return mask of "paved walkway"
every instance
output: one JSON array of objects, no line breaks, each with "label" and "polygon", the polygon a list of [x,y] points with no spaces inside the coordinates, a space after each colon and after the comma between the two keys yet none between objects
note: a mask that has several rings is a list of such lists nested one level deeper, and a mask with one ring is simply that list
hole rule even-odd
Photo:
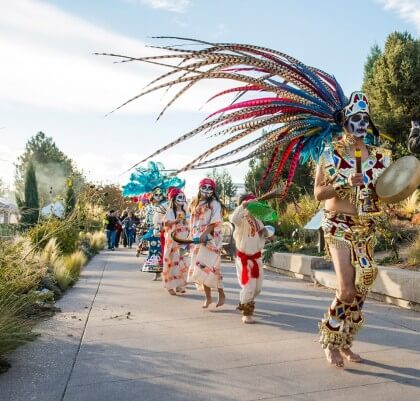
[{"label": "paved walkway", "polygon": [[89,264],[75,288],[71,289],[59,303],[63,311],[40,325],[39,330],[42,334],[38,340],[16,351],[12,356],[13,369],[0,376],[0,400],[5,401],[137,401],[314,400],[340,400],[399,401],[420,399],[420,314],[372,301],[366,303],[367,324],[355,346],[365,360],[365,364],[347,364],[344,370],[327,366],[317,340],[317,323],[332,299],[332,292],[302,281],[267,273],[263,293],[256,306],[258,325],[243,325],[235,308],[239,296],[233,264],[226,264],[224,268],[227,303],[222,310],[201,310],[202,295],[191,288],[185,296],[170,297],[161,287],[161,282],[151,282],[152,276],[139,271],[140,260],[133,257],[134,250],[105,251]]}]

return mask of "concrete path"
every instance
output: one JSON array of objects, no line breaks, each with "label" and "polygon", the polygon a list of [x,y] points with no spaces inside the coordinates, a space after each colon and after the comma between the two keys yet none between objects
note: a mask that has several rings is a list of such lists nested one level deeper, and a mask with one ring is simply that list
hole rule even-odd
[{"label": "concrete path", "polygon": [[163,291],[161,282],[151,282],[152,276],[139,271],[140,260],[134,257],[134,250],[105,251],[89,264],[75,288],[71,289],[59,303],[63,311],[39,326],[40,339],[16,351],[11,358],[12,370],[0,376],[0,401],[139,401],[316,400],[335,400],[404,401],[420,399],[420,314],[375,302],[366,302],[367,324],[354,347],[366,361],[362,364],[347,364],[345,369],[331,368],[325,361],[317,339],[317,323],[332,299],[332,292],[302,281],[267,272],[263,293],[257,301],[256,325],[243,325],[235,308],[238,298],[238,288],[233,264],[226,264],[224,268],[227,303],[222,310],[201,310],[202,296],[191,288],[186,295],[173,297]]}]

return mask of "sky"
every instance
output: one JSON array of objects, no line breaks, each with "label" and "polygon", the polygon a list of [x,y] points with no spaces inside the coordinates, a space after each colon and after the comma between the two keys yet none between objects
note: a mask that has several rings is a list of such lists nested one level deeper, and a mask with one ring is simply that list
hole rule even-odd
[{"label": "sky", "polygon": [[[9,185],[14,185],[14,163],[23,150],[28,139],[40,131],[53,138],[58,147],[73,160],[89,179],[96,182],[125,184],[130,176],[125,171],[132,165],[161,146],[195,127],[212,111],[217,110],[218,102],[203,106],[204,102],[222,84],[205,81],[180,100],[156,123],[156,118],[168,98],[163,92],[147,96],[106,117],[107,113],[138,92],[162,71],[158,67],[137,63],[115,64],[111,58],[95,56],[93,52],[110,52],[136,56],[150,55],[155,51],[145,45],[168,44],[150,37],[162,35],[189,37],[212,41],[250,43],[275,49],[289,54],[308,64],[322,69],[335,76],[347,94],[361,87],[364,63],[371,47],[377,43],[381,48],[392,31],[407,31],[414,36],[420,35],[420,0],[356,0],[350,1],[322,0],[210,0],[0,0],[0,178]],[[156,159],[170,169],[181,167],[211,144],[206,138],[198,137],[163,154]],[[187,195],[196,192],[197,183],[206,171],[195,171],[182,174],[187,181]],[[246,163],[228,168],[235,182],[242,182],[248,167]]]}]

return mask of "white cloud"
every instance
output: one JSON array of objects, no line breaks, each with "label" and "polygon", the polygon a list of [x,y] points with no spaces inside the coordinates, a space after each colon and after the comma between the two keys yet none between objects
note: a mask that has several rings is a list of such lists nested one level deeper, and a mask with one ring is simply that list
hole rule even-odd
[{"label": "white cloud", "polygon": [[125,0],[125,2],[134,3],[140,3],[155,9],[161,9],[167,11],[180,13],[181,12],[185,12],[190,3],[190,0]]},{"label": "white cloud", "polygon": [[[135,56],[156,54],[156,50],[148,49],[143,42],[107,30],[64,12],[54,6],[34,0],[16,0],[1,9],[0,18],[0,49],[2,56],[0,67],[0,100],[25,104],[43,108],[76,112],[95,112],[104,114],[141,91],[143,87],[165,69],[142,63],[113,64],[114,60],[108,57],[93,56],[92,52],[111,52]],[[162,97],[163,92],[147,96],[147,101],[136,102],[122,109],[121,113],[157,114],[174,91]],[[174,104],[174,110],[198,111],[197,97],[204,100],[213,90],[209,84],[204,84],[197,90],[191,92]]]},{"label": "white cloud", "polygon": [[416,29],[420,34],[420,0],[376,0],[383,5],[386,10],[390,10],[395,12],[404,20],[415,25]]}]

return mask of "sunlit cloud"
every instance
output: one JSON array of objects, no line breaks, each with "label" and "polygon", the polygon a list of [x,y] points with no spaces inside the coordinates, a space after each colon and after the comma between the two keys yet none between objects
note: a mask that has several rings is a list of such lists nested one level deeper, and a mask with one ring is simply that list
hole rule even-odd
[{"label": "sunlit cloud", "polygon": [[384,6],[385,10],[389,10],[395,12],[404,20],[410,23],[414,24],[418,33],[420,33],[420,0],[376,0]]},{"label": "sunlit cloud", "polygon": [[[135,57],[155,54],[159,51],[148,48],[142,41],[130,38],[105,29],[69,14],[52,5],[32,0],[16,0],[1,9],[0,18],[0,48],[2,52],[2,61],[0,65],[0,100],[56,110],[62,110],[72,112],[94,112],[105,114],[126,100],[138,94],[158,74],[167,69],[138,62],[132,63],[114,64],[114,58],[94,56],[92,52],[109,52],[128,55]],[[142,114],[157,114],[174,93],[175,88],[165,95],[163,92],[149,95],[145,101],[136,102],[122,109],[121,113]],[[198,107],[197,98],[205,100],[214,90],[209,83],[205,83],[194,91],[188,93],[174,104],[173,110],[188,111],[197,111]]]},{"label": "sunlit cloud", "polygon": [[124,2],[131,3],[136,3],[145,5],[155,9],[165,10],[166,11],[180,13],[185,12],[188,7],[190,3],[190,0],[123,0]]}]

